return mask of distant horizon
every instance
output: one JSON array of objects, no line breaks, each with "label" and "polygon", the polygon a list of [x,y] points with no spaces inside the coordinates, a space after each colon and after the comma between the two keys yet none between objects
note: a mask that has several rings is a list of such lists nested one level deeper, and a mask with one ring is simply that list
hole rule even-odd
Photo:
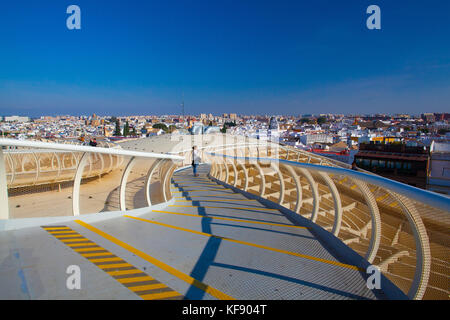
[{"label": "distant horizon", "polygon": [[[78,0],[73,3],[25,0],[5,3],[0,13],[0,35],[2,42],[0,53],[0,114],[25,114],[29,116],[63,114],[85,115],[95,113],[128,116],[138,114],[179,114],[183,101],[186,114],[214,113],[261,114],[294,115],[312,113],[336,114],[403,113],[420,114],[430,109],[439,114],[450,110],[450,42],[450,24],[447,24],[450,1],[430,0],[425,4],[420,0],[398,1],[377,0],[376,4],[381,8],[381,30],[368,30],[366,8],[374,1],[364,0],[333,1],[247,0],[233,0],[226,2],[199,0],[191,3],[177,0],[160,1]],[[68,4],[76,4],[81,9],[81,30],[69,30],[66,26]]]},{"label": "distant horizon", "polygon": [[[428,111],[416,114],[408,113],[377,113],[359,114],[355,113],[351,114],[335,113],[325,113],[303,114],[296,114],[298,115],[290,114],[242,114],[231,112],[222,112],[218,114],[211,113],[214,117],[220,117],[224,114],[235,114],[240,117],[244,116],[246,117],[250,116],[265,117],[297,117],[308,116],[315,117],[323,115],[342,115],[345,117],[350,117],[354,116],[358,117],[366,117],[383,115],[388,116],[406,115],[411,116],[418,117],[424,114],[449,114],[450,112],[438,112]],[[161,117],[166,116],[170,117],[174,116],[179,117],[183,117],[183,114],[132,114],[128,115],[112,114],[99,114],[95,112],[89,114],[44,114],[32,116],[25,114],[0,114],[0,117],[12,117],[10,116],[28,117],[32,119],[35,119],[43,117],[90,117],[94,114],[100,117],[139,117],[156,116]],[[206,114],[207,116],[211,112],[203,112],[196,114],[185,114],[184,117],[198,116],[201,114]]]}]

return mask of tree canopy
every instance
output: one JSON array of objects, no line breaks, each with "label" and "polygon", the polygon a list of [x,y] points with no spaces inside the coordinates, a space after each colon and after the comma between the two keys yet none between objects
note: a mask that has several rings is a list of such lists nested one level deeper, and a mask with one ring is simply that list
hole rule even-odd
[{"label": "tree canopy", "polygon": [[120,123],[120,122],[117,118],[115,121],[115,130],[113,134],[115,136],[121,136]]},{"label": "tree canopy", "polygon": [[165,132],[168,132],[168,128],[166,124],[162,123],[156,123],[158,124],[154,124],[152,127],[154,128],[161,129]]}]

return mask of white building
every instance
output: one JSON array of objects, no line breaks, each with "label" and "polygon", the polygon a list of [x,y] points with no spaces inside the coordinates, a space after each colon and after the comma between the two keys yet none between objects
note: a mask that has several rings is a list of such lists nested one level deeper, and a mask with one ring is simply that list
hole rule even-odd
[{"label": "white building", "polygon": [[25,116],[5,116],[4,121],[7,122],[29,122],[30,120],[30,118]]},{"label": "white building", "polygon": [[327,134],[323,134],[319,133],[317,134],[307,134],[300,136],[300,141],[302,144],[307,145],[315,143],[333,143],[333,136]]},{"label": "white building", "polygon": [[436,143],[433,141],[430,147],[430,162],[428,171],[427,184],[427,189],[433,191],[449,195],[450,197],[450,143]]}]

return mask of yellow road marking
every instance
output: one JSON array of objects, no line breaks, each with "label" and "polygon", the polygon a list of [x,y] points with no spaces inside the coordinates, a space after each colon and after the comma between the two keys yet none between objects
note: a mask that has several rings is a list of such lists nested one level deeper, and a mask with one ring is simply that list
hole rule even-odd
[{"label": "yellow road marking", "polygon": [[267,225],[285,227],[304,229],[308,229],[305,227],[292,225],[273,223],[264,222],[248,220],[244,219],[236,218],[231,218],[217,217],[204,215],[192,214],[181,213],[165,211],[156,210],[152,210],[152,212],[164,213],[178,215],[189,216],[201,218],[205,218],[223,220],[231,221],[240,222],[250,223]]},{"label": "yellow road marking", "polygon": [[91,249],[97,247],[98,247],[100,251],[100,247],[95,243],[76,243],[74,244],[70,243],[66,243],[66,245],[72,248],[81,247],[83,247],[88,246],[92,248],[86,248],[88,250],[93,250]]},{"label": "yellow road marking", "polygon": [[207,186],[214,186],[219,187],[220,185],[213,183],[200,183],[202,184],[194,185],[185,185],[173,186],[176,188],[185,188],[190,187]]},{"label": "yellow road marking", "polygon": [[70,234],[79,234],[76,232],[71,230],[69,231],[59,231],[55,230],[57,231],[48,231],[50,234],[55,235]]},{"label": "yellow road marking", "polygon": [[47,231],[54,230],[68,230],[73,231],[69,228],[67,227],[49,227],[45,228],[42,228]]},{"label": "yellow road marking", "polygon": [[178,184],[180,182],[188,182],[186,181],[193,182],[211,182],[211,180],[203,178],[198,178],[194,179],[180,180],[175,181],[175,179],[173,183],[177,183]]},{"label": "yellow road marking", "polygon": [[59,235],[55,235],[53,234],[54,237],[58,239],[63,238],[85,238],[79,234],[73,234]]},{"label": "yellow road marking", "polygon": [[97,267],[104,269],[111,268],[128,267],[135,267],[128,263],[119,263],[117,264],[107,264],[97,265]]},{"label": "yellow road marking", "polygon": [[[66,245],[102,270],[107,273],[117,281],[126,287],[125,283],[129,283],[152,280],[152,282],[158,282],[154,287],[154,289],[161,288],[168,288],[165,284],[163,284],[139,270],[119,257],[115,256],[110,252],[100,247],[96,244],[77,233],[69,228],[76,235],[72,235],[69,237],[80,237],[85,239],[93,244],[93,246],[86,248],[75,248],[71,242],[75,240],[77,241],[80,239],[67,239],[69,240],[60,239],[69,236],[66,234],[53,236],[63,242],[69,241]],[[114,277],[121,275],[126,275],[130,274],[132,278],[121,278],[117,279]],[[128,289],[140,296],[138,286],[134,289]],[[119,268],[121,267],[127,267],[131,270],[114,270],[115,268]],[[174,292],[170,287],[171,292],[178,296],[183,297],[178,292]],[[104,251],[102,252],[94,252],[88,253],[91,251]],[[87,245],[84,243],[82,244],[77,244],[82,246]],[[146,287],[143,284],[141,288]],[[164,299],[162,295],[159,298]],[[107,270],[112,269],[112,272]],[[47,231],[51,234],[53,232]],[[145,274],[145,276],[141,275]]]},{"label": "yellow road marking", "polygon": [[221,200],[177,200],[174,202],[191,202],[195,201],[208,202],[227,202],[232,201],[230,202],[239,201],[255,201],[257,200],[249,199],[223,199]]},{"label": "yellow road marking", "polygon": [[131,274],[135,274],[144,273],[141,270],[137,269],[133,269],[129,270],[125,270],[111,271],[106,271],[109,275],[113,276],[122,275]]},{"label": "yellow road marking", "polygon": [[152,300],[165,298],[179,296],[180,294],[174,291],[167,291],[169,292],[158,293],[143,295],[139,296],[145,300]]},{"label": "yellow road marking", "polygon": [[381,196],[376,199],[377,201],[381,201],[385,199],[390,195],[386,193],[385,195]]},{"label": "yellow road marking", "polygon": [[[106,251],[107,252],[93,253],[79,253],[84,257],[89,257],[106,256],[111,255],[111,253]],[[90,248],[89,250],[91,250]]]},{"label": "yellow road marking", "polygon": [[307,259],[338,266],[343,267],[350,269],[359,270],[356,266],[346,264],[329,260],[289,251],[275,248],[267,246],[248,242],[215,235],[194,230],[184,228],[145,219],[141,218],[124,215],[125,217],[145,222],[162,226],[174,229],[192,233],[204,236],[218,238],[223,240],[246,245],[253,247],[265,249],[271,251],[282,253]]},{"label": "yellow road marking", "polygon": [[[240,195],[237,193],[227,193],[223,194],[217,194],[209,195],[193,196],[188,196],[192,198],[207,197],[216,197],[225,196]],[[184,196],[182,197],[173,197],[176,199],[185,199],[186,197]],[[225,200],[229,200],[227,199],[222,199]]]},{"label": "yellow road marking", "polygon": [[210,188],[212,189],[204,190],[188,190],[182,191],[172,192],[175,193],[191,192],[200,192],[209,191],[224,190],[223,188]]},{"label": "yellow road marking", "polygon": [[[116,238],[80,220],[75,220],[75,222],[95,233],[103,237],[129,251],[135,254],[141,258],[164,270],[165,271],[194,286],[219,299],[223,299],[230,300],[234,298],[200,281],[193,278],[174,268],[139,250]],[[142,297],[145,299],[143,295]]]},{"label": "yellow road marking", "polygon": [[82,238],[72,239],[58,239],[61,241],[65,243],[76,242],[82,241],[91,242],[90,240],[84,237],[80,237]]},{"label": "yellow road marking", "polygon": [[212,208],[227,209],[246,210],[251,210],[270,211],[278,211],[277,209],[263,208],[242,207],[226,207],[208,206],[203,206],[185,205],[167,205],[170,207],[184,207],[203,208]]},{"label": "yellow road marking", "polygon": [[347,181],[348,179],[346,176],[345,178],[339,181],[340,184],[341,182],[341,184]]},{"label": "yellow road marking", "polygon": [[139,277],[125,278],[115,279],[118,281],[122,283],[123,284],[128,283],[139,282],[155,280],[155,279],[149,276],[141,276]]},{"label": "yellow road marking", "polygon": [[140,286],[128,287],[127,288],[133,291],[140,291],[156,289],[164,288],[166,287],[164,284],[160,283],[157,284],[143,285]]},{"label": "yellow road marking", "polygon": [[392,207],[394,207],[398,206],[398,203],[396,202],[394,202],[389,205]]},{"label": "yellow road marking", "polygon": [[123,259],[119,257],[114,257],[110,258],[102,258],[94,259],[90,259],[88,260],[94,263],[98,262],[102,262],[119,261],[123,261]]},{"label": "yellow road marking", "polygon": [[[70,248],[71,246],[73,250],[77,252],[92,251],[94,251],[105,250],[105,249],[99,246],[94,244],[94,246],[90,246],[89,248],[81,248],[77,249],[76,247],[74,249],[73,247],[74,245],[69,244]],[[79,245],[76,246],[84,246],[83,245],[83,244]]]}]

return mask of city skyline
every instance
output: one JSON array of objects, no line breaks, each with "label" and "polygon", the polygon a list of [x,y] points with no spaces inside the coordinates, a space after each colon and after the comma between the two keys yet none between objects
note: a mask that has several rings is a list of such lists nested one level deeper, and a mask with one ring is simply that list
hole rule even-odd
[{"label": "city skyline", "polygon": [[67,3],[38,2],[6,3],[0,15],[0,34],[3,49],[0,55],[0,115],[67,115],[114,115],[181,114],[181,104],[184,98],[186,114],[221,113],[294,115],[312,113],[352,114],[445,112],[449,110],[450,92],[450,46],[446,40],[450,34],[450,26],[445,23],[450,4],[444,1],[429,1],[425,7],[420,1],[375,2],[381,7],[382,30],[366,29],[366,9],[372,1],[348,1],[344,3],[318,1],[314,3],[253,1],[218,3],[202,1],[188,4],[180,1],[143,3],[139,2],[100,1],[92,2],[80,0],[75,2],[81,9],[81,30],[68,30],[65,23]]}]

